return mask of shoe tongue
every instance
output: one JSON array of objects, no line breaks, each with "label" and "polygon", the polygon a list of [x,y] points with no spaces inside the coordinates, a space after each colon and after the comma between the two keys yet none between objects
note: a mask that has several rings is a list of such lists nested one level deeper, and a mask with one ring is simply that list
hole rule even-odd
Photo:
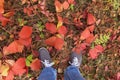
[{"label": "shoe tongue", "polygon": [[54,62],[51,62],[50,64],[49,60],[45,60],[44,63],[42,60],[42,64],[43,63],[45,67],[50,67],[54,65]]},{"label": "shoe tongue", "polygon": [[72,63],[75,57],[77,61],[78,59],[77,63],[78,61],[79,66],[80,66],[82,59],[82,54],[80,54],[82,53],[78,54],[74,52],[71,53],[71,59],[70,60]]}]

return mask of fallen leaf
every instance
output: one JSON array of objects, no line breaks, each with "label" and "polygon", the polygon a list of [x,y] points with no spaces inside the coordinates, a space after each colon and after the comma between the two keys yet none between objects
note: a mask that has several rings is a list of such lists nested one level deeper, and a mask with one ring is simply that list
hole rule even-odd
[{"label": "fallen leaf", "polygon": [[14,11],[9,11],[11,12],[8,12],[4,14],[1,14],[0,12],[0,21],[2,22],[2,26],[6,26],[6,24],[11,20],[9,18],[14,15]]},{"label": "fallen leaf", "polygon": [[[57,15],[58,23],[59,21],[62,25],[63,21],[63,18],[61,16]],[[61,24],[60,26],[62,26]]]},{"label": "fallen leaf", "polygon": [[0,13],[4,13],[4,0],[1,0],[0,3]]},{"label": "fallen leaf", "polygon": [[13,80],[14,79],[14,75],[12,70],[9,70],[8,74],[5,79],[6,80]]},{"label": "fallen leaf", "polygon": [[23,5],[24,4],[25,4],[27,0],[21,0]]},{"label": "fallen leaf", "polygon": [[96,0],[92,0],[92,2],[96,3]]},{"label": "fallen leaf", "polygon": [[15,62],[14,60],[8,60],[10,59],[4,61],[11,66],[13,66]]},{"label": "fallen leaf", "polygon": [[63,24],[63,22],[59,21],[58,20],[57,28],[61,27]]},{"label": "fallen leaf", "polygon": [[38,59],[34,59],[31,64],[31,66],[30,64],[31,69],[36,71],[40,70],[41,64],[40,60]]},{"label": "fallen leaf", "polygon": [[2,64],[0,68],[0,72],[2,76],[7,76],[8,75],[9,65],[7,64]]},{"label": "fallen leaf", "polygon": [[45,15],[47,17],[51,16],[51,14],[46,8],[46,2],[48,1],[44,0],[39,0],[37,10],[39,8],[41,13]]},{"label": "fallen leaf", "polygon": [[117,80],[120,80],[120,72],[118,72],[117,75]]},{"label": "fallen leaf", "polygon": [[6,25],[10,20],[6,18],[0,13],[0,21],[3,23],[0,25],[5,26],[6,26]]},{"label": "fallen leaf", "polygon": [[38,57],[39,57],[39,54],[37,50],[32,50],[32,52],[33,56]]},{"label": "fallen leaf", "polygon": [[13,10],[8,12],[2,15],[5,16],[3,17],[9,18],[15,14],[15,12]]},{"label": "fallen leaf", "polygon": [[31,40],[32,42],[31,36],[30,38],[24,39],[19,38],[19,40],[18,40],[20,44],[21,44],[27,47],[31,45]]},{"label": "fallen leaf", "polygon": [[26,72],[26,67],[25,58],[19,58],[15,63],[12,68],[13,73],[15,74],[13,75],[19,75],[20,76]]},{"label": "fallen leaf", "polygon": [[19,52],[21,53],[23,50],[24,46],[20,44],[16,39],[15,42],[14,40],[11,44],[10,43],[8,47],[5,46],[3,49],[4,56],[5,55],[7,55]]},{"label": "fallen leaf", "polygon": [[39,0],[32,0],[33,2],[37,2]]},{"label": "fallen leaf", "polygon": [[81,39],[82,40],[86,39],[91,35],[89,30],[88,29],[87,27],[81,34],[80,40]]},{"label": "fallen leaf", "polygon": [[63,39],[64,39],[64,35],[58,34],[56,34],[56,37]]},{"label": "fallen leaf", "polygon": [[90,48],[89,55],[92,59],[96,59],[98,56],[97,49],[95,48],[91,49]]},{"label": "fallen leaf", "polygon": [[62,5],[65,10],[69,8],[69,3],[66,1],[64,1],[64,3]]},{"label": "fallen leaf", "polygon": [[80,43],[82,44],[78,44],[74,47],[76,48],[73,48],[73,51],[79,54],[80,53],[84,50],[86,49],[88,44],[86,43]]},{"label": "fallen leaf", "polygon": [[95,27],[95,25],[92,25],[88,27],[89,31],[92,32],[94,31]]},{"label": "fallen leaf", "polygon": [[89,13],[88,12],[87,19],[87,24],[90,25],[95,23],[96,21],[95,17],[91,14]]},{"label": "fallen leaf", "polygon": [[30,38],[30,37],[32,33],[32,27],[28,26],[23,26],[23,27],[19,33],[19,37],[22,39],[25,39]]},{"label": "fallen leaf", "polygon": [[41,11],[45,11],[46,5],[46,0],[43,0],[38,2],[39,3],[38,6],[39,7]]},{"label": "fallen leaf", "polygon": [[95,38],[93,34],[91,33],[89,37],[85,40],[86,43],[90,43],[89,44],[93,42]]},{"label": "fallen leaf", "polygon": [[61,3],[57,0],[55,0],[55,3],[54,4],[56,8],[56,12],[62,12],[63,10],[63,8],[62,3]]},{"label": "fallen leaf", "polygon": [[57,29],[55,24],[51,23],[46,23],[45,26],[48,31],[51,31],[49,32],[53,34],[57,32]]},{"label": "fallen leaf", "polygon": [[100,20],[102,19],[98,19],[96,22],[97,27],[100,23],[102,21]]},{"label": "fallen leaf", "polygon": [[104,48],[100,45],[95,46],[93,49],[90,49],[89,54],[89,55],[92,59],[96,59],[99,55],[100,52],[101,54],[104,50]]},{"label": "fallen leaf", "polygon": [[28,8],[24,8],[23,12],[24,10],[24,14],[25,12],[28,16],[32,16],[31,15],[33,12],[33,8],[31,7],[26,7]]},{"label": "fallen leaf", "polygon": [[51,37],[45,40],[45,43],[51,46],[54,46],[55,44],[56,37],[54,36]]},{"label": "fallen leaf", "polygon": [[75,18],[74,19],[74,23],[79,30],[83,25],[83,23],[79,20],[81,19]]},{"label": "fallen leaf", "polygon": [[64,40],[60,38],[56,38],[54,47],[58,50],[61,50],[64,44]]},{"label": "fallen leaf", "polygon": [[64,44],[64,40],[58,37],[53,36],[51,37],[46,40],[45,39],[45,43],[56,48],[57,50],[61,50]]},{"label": "fallen leaf", "polygon": [[65,26],[61,26],[60,28],[59,26],[58,33],[61,34],[63,36],[65,36],[67,32],[67,28]]},{"label": "fallen leaf", "polygon": [[74,4],[74,0],[68,0],[69,5],[70,4]]},{"label": "fallen leaf", "polygon": [[98,45],[94,47],[98,50],[96,51],[100,53],[103,52],[104,50],[104,49],[101,45]]}]

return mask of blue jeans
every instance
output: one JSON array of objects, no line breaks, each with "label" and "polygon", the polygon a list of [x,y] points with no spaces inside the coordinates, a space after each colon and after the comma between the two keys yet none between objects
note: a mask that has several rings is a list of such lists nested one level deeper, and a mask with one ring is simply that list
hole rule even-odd
[{"label": "blue jeans", "polygon": [[[66,68],[68,69],[65,70],[64,76],[64,80],[85,80],[82,76],[79,70],[80,69],[74,66],[70,66]],[[45,67],[41,73],[38,78],[38,80],[57,80],[57,73],[55,69],[51,67]]]}]

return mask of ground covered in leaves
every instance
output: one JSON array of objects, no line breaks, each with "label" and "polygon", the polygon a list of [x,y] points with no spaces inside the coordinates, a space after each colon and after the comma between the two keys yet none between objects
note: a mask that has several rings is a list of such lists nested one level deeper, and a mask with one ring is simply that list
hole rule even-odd
[{"label": "ground covered in leaves", "polygon": [[38,58],[38,51],[40,47],[46,47],[49,51],[53,61],[55,62],[54,68],[56,68],[58,75],[57,80],[64,80],[64,71],[68,65],[70,54],[73,50],[80,55],[82,50],[83,58],[82,64],[80,70],[82,74],[86,80],[120,80],[120,0],[1,0],[0,3],[0,80],[37,80],[38,76],[42,69],[40,60]]}]

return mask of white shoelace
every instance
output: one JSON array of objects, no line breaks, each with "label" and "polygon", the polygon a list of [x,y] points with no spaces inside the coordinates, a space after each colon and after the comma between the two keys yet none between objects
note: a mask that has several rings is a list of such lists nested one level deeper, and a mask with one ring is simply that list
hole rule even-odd
[{"label": "white shoelace", "polygon": [[76,57],[74,57],[72,63],[70,62],[68,63],[74,66],[78,66],[77,67],[81,64],[78,62],[78,58]]},{"label": "white shoelace", "polygon": [[54,65],[54,62],[51,62],[50,64],[49,60],[43,60],[45,61],[41,61],[44,65],[46,67],[50,67]]}]

